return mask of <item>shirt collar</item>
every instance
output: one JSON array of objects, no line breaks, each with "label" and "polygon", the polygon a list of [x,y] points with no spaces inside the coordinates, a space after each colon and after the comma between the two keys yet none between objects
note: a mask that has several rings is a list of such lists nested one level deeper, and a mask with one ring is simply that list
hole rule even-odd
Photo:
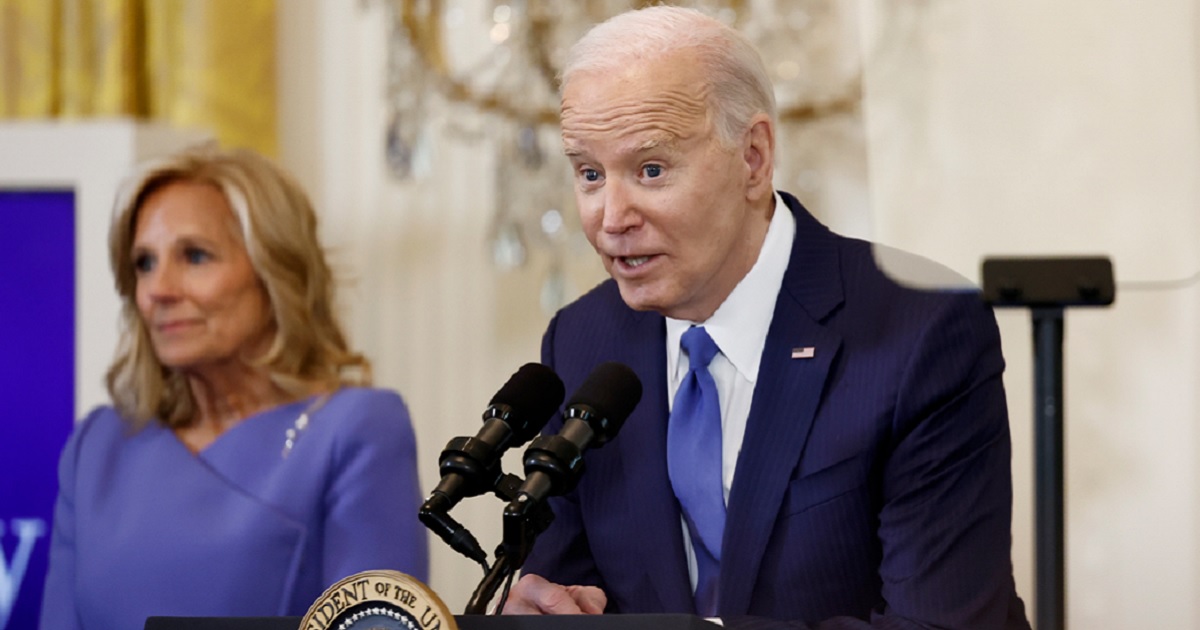
[{"label": "shirt collar", "polygon": [[776,302],[790,258],[796,227],[795,218],[777,191],[774,195],[775,208],[759,256],[752,268],[711,316],[705,322],[694,322],[666,317],[668,374],[675,375],[680,365],[680,337],[692,325],[702,325],[721,351],[743,378],[752,383],[756,381],[762,354]]}]

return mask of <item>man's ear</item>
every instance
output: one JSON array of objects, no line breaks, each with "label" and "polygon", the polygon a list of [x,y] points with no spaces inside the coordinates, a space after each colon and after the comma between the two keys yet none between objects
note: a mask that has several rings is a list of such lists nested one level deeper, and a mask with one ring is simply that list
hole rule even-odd
[{"label": "man's ear", "polygon": [[758,114],[753,120],[747,133],[743,157],[749,174],[746,191],[747,199],[752,201],[760,199],[765,195],[773,194],[773,179],[775,136],[774,124],[766,114]]}]

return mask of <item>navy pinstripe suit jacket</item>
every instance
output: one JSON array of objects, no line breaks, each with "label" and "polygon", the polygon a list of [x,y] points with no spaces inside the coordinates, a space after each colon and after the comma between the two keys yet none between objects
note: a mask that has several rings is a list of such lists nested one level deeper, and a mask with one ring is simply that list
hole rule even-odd
[{"label": "navy pinstripe suit jacket", "polygon": [[[940,627],[972,629],[1029,627],[1012,579],[1010,439],[1002,379],[1004,365],[994,316],[974,292],[924,292],[899,286],[876,267],[869,243],[832,234],[787,193],[782,196],[798,222],[793,250],[769,330],[728,505],[720,591],[721,617],[747,627],[787,621],[794,627]],[[543,358],[573,392],[600,361],[620,361],[634,368],[646,392],[616,440],[586,455],[586,473],[572,494],[551,500],[557,519],[536,544],[524,570],[563,584],[593,584],[605,589],[612,613],[693,612],[678,505],[669,483],[666,464],[667,404],[663,316],[628,309],[611,279],[556,314],[543,338]],[[813,359],[791,359],[792,348],[814,346]],[[557,431],[559,418],[546,431]]]}]

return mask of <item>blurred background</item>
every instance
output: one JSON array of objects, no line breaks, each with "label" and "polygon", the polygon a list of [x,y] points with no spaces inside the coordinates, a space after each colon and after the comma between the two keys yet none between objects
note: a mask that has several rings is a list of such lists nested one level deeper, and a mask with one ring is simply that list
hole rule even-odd
[{"label": "blurred background", "polygon": [[[56,459],[73,420],[107,399],[101,378],[114,349],[118,305],[106,263],[107,224],[117,181],[139,160],[206,138],[263,151],[297,175],[315,201],[342,285],[340,300],[353,341],[373,359],[377,384],[401,391],[417,426],[423,489],[436,484],[438,452],[451,437],[474,434],[488,399],[522,363],[538,360],[541,333],[553,311],[603,279],[604,272],[580,232],[557,135],[554,75],[567,46],[595,22],[639,3],[610,0],[0,0],[0,257],[1,402],[8,411],[0,431],[0,548],[0,627],[30,627],[40,594]],[[1117,280],[1117,304],[1107,309],[1068,311],[1066,322],[1066,529],[1068,624],[1078,628],[1200,628],[1200,249],[1200,3],[1195,0],[1122,1],[727,0],[678,3],[707,9],[754,39],[775,79],[781,110],[777,182],[837,231],[923,254],[977,282],[983,256],[1100,254],[1113,257]],[[1000,310],[1014,449],[1013,559],[1018,591],[1033,606],[1032,353],[1028,311]],[[457,612],[481,577],[478,567],[433,540],[432,586]],[[499,539],[501,503],[476,497],[454,510],[489,550]],[[29,202],[27,192],[60,194]]]}]

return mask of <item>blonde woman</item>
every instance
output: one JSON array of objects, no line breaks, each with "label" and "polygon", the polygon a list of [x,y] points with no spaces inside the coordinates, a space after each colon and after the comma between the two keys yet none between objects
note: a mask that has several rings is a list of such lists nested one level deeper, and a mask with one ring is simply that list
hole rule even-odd
[{"label": "blonde woman", "polygon": [[49,571],[41,622],[42,629],[141,628],[147,616],[246,616],[301,615],[328,585],[349,574],[368,569],[396,569],[426,580],[428,567],[426,536],[416,517],[419,501],[413,433],[404,403],[395,392],[369,388],[369,363],[349,348],[334,312],[332,276],[317,237],[317,219],[305,194],[289,176],[261,155],[207,147],[193,148],[143,166],[119,191],[110,236],[111,265],[122,302],[123,338],[106,380],[113,404],[93,410],[76,429],[62,455]]}]

